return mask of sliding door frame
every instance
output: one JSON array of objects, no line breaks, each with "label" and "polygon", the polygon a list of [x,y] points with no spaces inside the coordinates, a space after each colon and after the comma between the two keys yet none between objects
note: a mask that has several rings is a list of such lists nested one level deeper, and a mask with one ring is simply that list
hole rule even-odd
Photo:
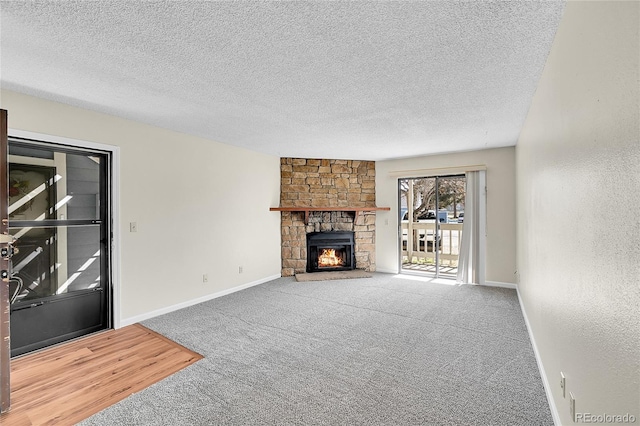
[{"label": "sliding door frame", "polygon": [[[424,272],[407,270],[403,270],[403,236],[402,221],[403,217],[400,217],[398,222],[399,230],[398,236],[399,240],[399,247],[398,266],[400,273],[413,275],[430,276],[434,278],[455,279],[455,277],[446,276],[441,278],[440,273],[441,266],[440,263],[440,246],[442,242],[440,215],[440,194],[439,187],[441,179],[456,178],[464,178],[466,181],[466,174],[461,173],[455,174],[447,174],[427,176],[411,177],[404,177],[398,178],[397,184],[398,192],[398,212],[402,213],[401,181],[409,181],[423,179],[434,179],[434,207],[435,211],[434,226],[434,236],[433,243],[435,267],[435,273]],[[412,231],[410,224],[412,220],[408,220],[409,224],[407,244],[407,249],[409,252],[409,244],[412,239],[410,235]],[[407,206],[414,201],[410,190],[407,201]],[[425,240],[425,251],[427,242]],[[410,188],[414,185],[410,184]]]},{"label": "sliding door frame", "polygon": [[[481,272],[481,284],[485,284],[486,262],[486,233],[487,229],[486,225],[487,213],[487,186],[486,176],[487,166],[483,164],[469,164],[471,165],[454,166],[424,169],[407,170],[389,171],[388,176],[397,180],[398,184],[398,198],[397,202],[398,214],[398,233],[399,249],[402,249],[402,216],[400,192],[400,179],[412,179],[419,176],[443,177],[453,175],[465,175],[469,172],[478,171],[485,171],[481,175],[480,205],[484,216],[480,219],[479,230],[480,251],[479,255]],[[398,273],[402,274],[407,272],[403,272],[402,267],[402,256],[398,255]]]}]

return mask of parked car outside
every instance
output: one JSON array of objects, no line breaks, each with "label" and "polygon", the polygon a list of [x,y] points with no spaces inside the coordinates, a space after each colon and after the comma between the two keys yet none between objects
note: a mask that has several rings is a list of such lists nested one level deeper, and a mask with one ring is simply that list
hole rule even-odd
[{"label": "parked car outside", "polygon": [[460,212],[462,213],[459,213],[458,218],[458,223],[463,223],[464,217],[464,212]]},{"label": "parked car outside", "polygon": [[[423,215],[418,216],[418,222],[427,220],[434,219],[436,218],[435,211],[433,210],[428,210],[427,212],[422,214]],[[408,212],[405,212],[401,219],[404,221],[408,221]]]}]

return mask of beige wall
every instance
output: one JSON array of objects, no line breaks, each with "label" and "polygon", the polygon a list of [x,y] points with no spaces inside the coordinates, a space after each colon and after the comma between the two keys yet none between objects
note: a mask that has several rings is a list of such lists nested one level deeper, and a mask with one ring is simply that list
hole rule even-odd
[{"label": "beige wall", "polygon": [[485,165],[487,169],[487,236],[486,259],[486,281],[515,284],[515,155],[513,147],[502,148],[443,155],[437,155],[376,162],[376,193],[377,205],[381,207],[391,207],[391,212],[378,212],[376,224],[376,252],[377,270],[385,272],[398,272],[398,177],[389,175],[393,172],[409,172],[413,170],[435,169],[476,165]]},{"label": "beige wall", "polygon": [[[121,319],[126,320],[269,277],[280,276],[280,214],[268,210],[279,203],[279,158],[262,154],[90,111],[71,107],[7,91],[2,91],[1,107],[9,111],[9,128],[118,146],[121,154],[120,186],[121,254]],[[128,224],[137,221],[138,233],[130,233]],[[202,276],[206,272],[210,281],[203,285]],[[243,273],[239,275],[238,266],[243,266]]]},{"label": "beige wall", "polygon": [[[639,44],[640,2],[568,2],[556,37],[517,146],[517,212],[518,266],[521,276],[519,290],[561,424],[570,424],[568,391],[576,395],[576,412],[596,414],[633,414],[640,422],[640,201]],[[567,377],[567,398],[563,398],[559,384],[561,370]]]}]

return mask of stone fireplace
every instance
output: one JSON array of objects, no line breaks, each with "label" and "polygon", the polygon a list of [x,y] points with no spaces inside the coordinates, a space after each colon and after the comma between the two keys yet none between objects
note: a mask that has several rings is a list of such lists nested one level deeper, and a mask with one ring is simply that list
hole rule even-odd
[{"label": "stone fireplace", "polygon": [[[330,232],[345,233],[353,233],[353,252],[347,256],[353,257],[353,264],[348,267],[369,271],[375,271],[375,211],[389,208],[377,208],[375,202],[375,162],[369,161],[317,159],[281,158],[281,188],[280,207],[271,209],[281,212],[282,268],[282,276],[292,276],[297,273],[307,272],[309,264],[307,241],[307,235]],[[319,256],[316,252],[313,257]]]}]

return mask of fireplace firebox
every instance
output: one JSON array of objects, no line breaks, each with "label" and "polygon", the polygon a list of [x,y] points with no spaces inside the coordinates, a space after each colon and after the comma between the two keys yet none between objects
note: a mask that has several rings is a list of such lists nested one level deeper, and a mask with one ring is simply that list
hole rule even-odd
[{"label": "fireplace firebox", "polygon": [[350,270],[355,269],[354,232],[319,232],[307,233],[307,272]]}]

